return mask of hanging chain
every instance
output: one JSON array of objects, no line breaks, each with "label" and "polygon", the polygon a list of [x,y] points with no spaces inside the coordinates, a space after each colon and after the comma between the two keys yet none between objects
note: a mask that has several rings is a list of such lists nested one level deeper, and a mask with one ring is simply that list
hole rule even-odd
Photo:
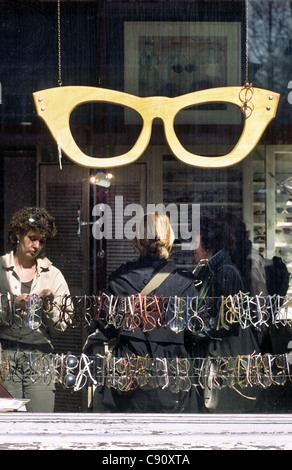
[{"label": "hanging chain", "polygon": [[246,22],[246,44],[245,42],[246,50],[246,58],[245,68],[246,74],[245,83],[248,84],[249,66],[248,62],[249,48],[249,5],[248,1],[250,0],[245,0],[245,4]]},{"label": "hanging chain", "polygon": [[245,85],[241,89],[239,94],[239,98],[242,103],[241,109],[246,119],[251,116],[254,109],[254,105],[251,101],[254,93],[254,90],[248,79],[249,73],[249,65],[248,61],[249,57],[249,14],[248,4],[249,0],[245,0],[245,4],[246,26],[246,36],[245,45],[246,49],[245,64]]},{"label": "hanging chain", "polygon": [[61,62],[61,23],[60,4],[60,0],[58,0],[57,3],[57,12],[58,32],[58,83],[60,87],[62,84]]},{"label": "hanging chain", "polygon": [[[57,14],[58,34],[58,85],[62,87],[62,77],[61,58],[61,19],[60,4],[60,0],[57,0]],[[59,140],[57,140],[57,147],[59,163],[60,168],[62,171],[62,152]]]},{"label": "hanging chain", "polygon": [[254,105],[251,100],[252,100],[254,92],[254,89],[252,85],[247,82],[246,82],[244,86],[241,89],[239,95],[239,100],[242,102],[241,109],[246,119],[251,116],[252,113],[254,109]]}]

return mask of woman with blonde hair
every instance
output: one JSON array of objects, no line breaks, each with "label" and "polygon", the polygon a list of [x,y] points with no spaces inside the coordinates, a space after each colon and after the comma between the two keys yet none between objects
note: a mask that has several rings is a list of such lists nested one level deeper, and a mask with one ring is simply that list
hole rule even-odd
[{"label": "woman with blonde hair", "polygon": [[[160,296],[168,298],[194,296],[198,295],[193,280],[192,274],[186,270],[179,269],[169,258],[175,238],[169,219],[165,214],[149,213],[144,216],[137,229],[133,245],[139,255],[138,259],[123,264],[109,277],[108,290],[113,296],[125,297],[141,293],[147,296]],[[185,346],[186,329],[178,330],[170,321],[161,326],[143,328],[141,324],[134,328],[128,329],[123,328],[119,331],[109,328],[104,328],[102,324],[98,325],[96,339],[102,338],[115,346],[112,353],[115,358],[131,357],[150,358],[169,360],[176,358],[189,358]],[[196,393],[192,388],[174,393],[169,386],[161,387],[154,387],[150,384],[144,385],[133,390],[123,391],[112,388],[105,387],[97,392],[96,403],[102,401],[104,406],[112,411],[119,412],[184,412],[196,410]]]},{"label": "woman with blonde hair", "polygon": [[150,255],[162,259],[168,259],[175,239],[175,236],[168,217],[166,214],[158,214],[158,212],[153,213],[145,214],[137,228],[136,236],[133,243],[134,247],[141,257],[145,257]]},{"label": "woman with blonde hair", "polygon": [[171,226],[169,218],[166,214],[160,214],[156,212],[145,214],[137,228],[135,237],[133,241],[133,246],[139,256],[138,260],[130,261],[122,265],[114,272],[109,276],[108,290],[115,295],[131,295],[137,293],[141,293],[152,278],[159,272],[169,272],[169,276],[159,285],[149,292],[149,294],[161,295],[178,296],[194,295],[197,291],[194,287],[192,274],[189,271],[177,268],[173,262],[169,259],[175,238],[174,232]]}]

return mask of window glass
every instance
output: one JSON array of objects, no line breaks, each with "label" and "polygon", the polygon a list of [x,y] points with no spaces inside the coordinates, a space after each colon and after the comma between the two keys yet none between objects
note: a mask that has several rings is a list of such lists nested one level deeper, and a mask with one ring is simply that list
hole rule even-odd
[{"label": "window glass", "polygon": [[[0,46],[1,61],[0,228],[0,382],[14,398],[28,397],[27,411],[64,412],[274,413],[291,411],[292,180],[291,164],[292,46],[291,40],[292,10],[291,0],[183,1],[164,2],[122,1],[4,1],[0,1],[2,39]],[[19,371],[20,358],[27,367]]]}]

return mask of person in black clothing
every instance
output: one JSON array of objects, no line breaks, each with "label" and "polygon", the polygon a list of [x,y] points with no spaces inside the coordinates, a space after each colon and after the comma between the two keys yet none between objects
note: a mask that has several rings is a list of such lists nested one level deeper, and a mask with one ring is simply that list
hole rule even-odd
[{"label": "person in black clothing", "polygon": [[233,264],[237,267],[245,281],[247,290],[251,296],[258,295],[260,294],[266,296],[268,292],[264,262],[264,259],[260,253],[254,248],[249,238],[249,232],[247,229],[246,225],[240,217],[230,212],[220,212],[217,217],[217,220],[220,225],[224,224],[225,242],[225,247],[229,251]]},{"label": "person in black clothing", "polygon": [[[151,213],[145,215],[138,227],[133,244],[139,255],[138,260],[126,262],[110,275],[108,285],[108,293],[115,296],[124,297],[143,292],[155,275],[162,270],[170,272],[168,276],[159,286],[150,287],[149,296],[179,297],[194,296],[198,293],[194,285],[192,273],[178,268],[169,259],[170,254],[175,237],[168,218],[165,214]],[[117,358],[121,358],[129,356],[167,359],[180,358],[189,358],[185,345],[185,338],[186,330],[166,322],[164,326],[153,328],[149,330],[138,327],[127,331],[122,328],[119,332],[115,329],[99,327],[98,336],[102,335],[105,341],[114,341],[115,346],[112,355]],[[161,387],[154,387],[148,384],[134,390],[122,391],[105,386],[101,392],[103,396],[103,405],[115,412],[166,412],[170,413],[192,411],[196,410],[197,399],[195,390],[190,386],[190,390],[173,393],[169,386]]]},{"label": "person in black clothing", "polygon": [[232,261],[229,252],[225,247],[226,236],[222,224],[220,225],[212,218],[202,216],[200,222],[200,239],[197,241],[197,245],[194,249],[194,259],[198,266],[194,271],[194,276],[203,282],[200,289],[201,295],[205,296],[218,297],[232,295],[238,293],[239,291],[246,292],[246,284],[241,274]]},{"label": "person in black clothing", "polygon": [[[213,218],[202,216],[200,222],[200,235],[194,250],[194,258],[197,266],[194,271],[195,283],[200,290],[200,297],[205,298],[210,297],[211,302],[210,307],[210,324],[214,326],[210,330],[210,334],[205,336],[203,341],[197,341],[192,350],[194,357],[234,357],[251,354],[259,350],[257,339],[251,327],[243,330],[236,322],[227,330],[221,326],[218,330],[218,317],[222,299],[240,292],[247,292],[246,284],[239,270],[233,263],[229,253],[225,248],[227,234],[224,230],[224,224],[217,221]],[[207,383],[204,392],[204,407],[213,412],[243,412],[248,411],[254,403],[255,395],[253,390],[248,389],[245,396],[250,396],[251,400],[244,398],[231,388],[218,389],[209,387]],[[210,379],[207,375],[206,382]]]}]

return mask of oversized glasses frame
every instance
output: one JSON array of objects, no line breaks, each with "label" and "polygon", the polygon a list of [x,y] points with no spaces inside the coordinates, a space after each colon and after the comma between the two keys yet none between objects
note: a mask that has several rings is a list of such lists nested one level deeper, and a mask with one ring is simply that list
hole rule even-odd
[{"label": "oversized glasses frame", "polygon": [[[44,120],[58,145],[69,159],[82,166],[93,168],[110,168],[130,164],[136,161],[146,149],[151,137],[153,119],[160,118],[163,122],[166,139],[169,146],[176,158],[189,165],[200,167],[211,167],[215,168],[231,166],[243,160],[253,149],[257,144],[269,123],[275,117],[280,95],[267,90],[256,88],[252,88],[252,95],[249,99],[252,109],[248,117],[245,116],[243,131],[237,143],[230,153],[223,156],[203,156],[192,153],[186,150],[179,141],[174,129],[174,119],[181,110],[206,103],[227,103],[237,106],[242,112],[245,104],[241,94],[244,87],[225,87],[202,90],[172,98],[163,96],[141,97],[118,91],[94,87],[78,86],[65,86],[34,92],[33,95],[38,115]],[[70,115],[77,106],[88,102],[100,102],[120,105],[135,110],[142,118],[143,122],[140,134],[132,149],[125,153],[114,157],[103,158],[87,156],[77,145],[70,130]]]}]

